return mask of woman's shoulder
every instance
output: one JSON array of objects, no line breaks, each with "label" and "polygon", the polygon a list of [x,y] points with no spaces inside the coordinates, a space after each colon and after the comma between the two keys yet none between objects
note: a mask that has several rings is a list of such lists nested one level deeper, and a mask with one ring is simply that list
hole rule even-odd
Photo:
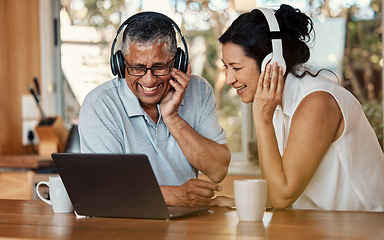
[{"label": "woman's shoulder", "polygon": [[311,103],[327,103],[332,102],[333,98],[337,100],[341,97],[339,91],[335,90],[342,87],[334,80],[322,75],[313,76],[309,74],[305,74],[301,79],[297,77],[292,74],[288,74],[284,88],[283,97],[283,106],[284,112],[288,115],[292,116],[296,109],[299,104],[305,99]]}]

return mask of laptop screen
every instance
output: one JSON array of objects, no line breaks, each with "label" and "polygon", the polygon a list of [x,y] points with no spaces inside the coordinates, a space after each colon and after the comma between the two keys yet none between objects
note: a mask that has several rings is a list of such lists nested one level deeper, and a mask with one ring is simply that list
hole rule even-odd
[{"label": "laptop screen", "polygon": [[87,154],[65,153],[54,153],[52,156],[54,163],[61,177],[75,210],[79,215],[109,217],[151,218],[165,219],[170,218],[166,204],[155,176],[148,159],[146,155],[136,154]]}]

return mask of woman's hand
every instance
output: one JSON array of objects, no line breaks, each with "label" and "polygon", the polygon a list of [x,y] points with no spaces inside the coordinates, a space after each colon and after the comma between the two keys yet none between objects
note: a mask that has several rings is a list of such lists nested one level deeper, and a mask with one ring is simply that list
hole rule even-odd
[{"label": "woman's hand", "polygon": [[258,81],[257,88],[254,98],[253,105],[253,114],[255,118],[254,120],[261,120],[267,122],[272,122],[273,115],[277,105],[281,104],[283,92],[284,84],[283,69],[276,64],[278,63],[273,63],[273,65],[268,64],[265,71],[261,72],[260,76]]}]

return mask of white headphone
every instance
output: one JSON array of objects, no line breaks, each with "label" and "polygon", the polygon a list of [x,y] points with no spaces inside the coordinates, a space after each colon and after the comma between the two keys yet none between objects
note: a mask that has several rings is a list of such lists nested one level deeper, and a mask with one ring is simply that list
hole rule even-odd
[{"label": "white headphone", "polygon": [[283,50],[281,37],[280,33],[280,29],[276,18],[275,18],[274,14],[270,9],[266,8],[256,8],[259,10],[263,13],[268,23],[269,29],[271,33],[272,53],[270,53],[266,56],[262,62],[261,67],[264,70],[269,63],[277,62],[278,66],[281,66],[283,69],[283,74],[285,74],[286,70],[286,65],[285,61],[283,57]]}]

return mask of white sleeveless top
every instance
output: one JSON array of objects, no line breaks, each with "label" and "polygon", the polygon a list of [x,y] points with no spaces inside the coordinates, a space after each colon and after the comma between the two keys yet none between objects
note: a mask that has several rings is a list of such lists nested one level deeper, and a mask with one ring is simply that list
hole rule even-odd
[{"label": "white sleeveless top", "polygon": [[317,91],[324,91],[330,93],[336,100],[341,110],[345,123],[345,128],[340,138],[331,145],[310,182],[300,197],[291,206],[296,209],[348,210],[375,211],[384,211],[384,156],[374,131],[368,121],[358,100],[348,91],[335,82],[322,76],[314,78],[308,75],[299,80],[290,73],[286,80],[283,94],[282,107],[278,106],[275,112],[273,122],[281,155],[286,146],[293,114],[301,100],[310,93]]}]

